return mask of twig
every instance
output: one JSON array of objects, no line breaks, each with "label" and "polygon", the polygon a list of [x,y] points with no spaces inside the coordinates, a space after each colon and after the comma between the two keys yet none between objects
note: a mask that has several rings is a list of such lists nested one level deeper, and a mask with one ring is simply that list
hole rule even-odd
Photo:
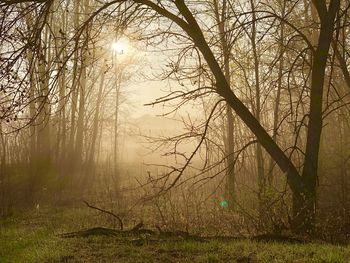
[{"label": "twig", "polygon": [[94,209],[107,214],[112,216],[118,220],[120,225],[120,230],[123,230],[123,223],[121,218],[117,215],[110,211],[106,210],[90,205],[87,201],[83,201],[86,205],[88,207],[92,209]]}]

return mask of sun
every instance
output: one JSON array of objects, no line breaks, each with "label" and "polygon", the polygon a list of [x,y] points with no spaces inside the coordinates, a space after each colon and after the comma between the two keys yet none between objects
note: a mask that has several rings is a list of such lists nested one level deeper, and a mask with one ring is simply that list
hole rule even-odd
[{"label": "sun", "polygon": [[113,42],[111,45],[112,50],[113,50],[119,54],[122,54],[126,52],[128,48],[129,44],[129,42],[127,38],[122,38],[118,40]]}]

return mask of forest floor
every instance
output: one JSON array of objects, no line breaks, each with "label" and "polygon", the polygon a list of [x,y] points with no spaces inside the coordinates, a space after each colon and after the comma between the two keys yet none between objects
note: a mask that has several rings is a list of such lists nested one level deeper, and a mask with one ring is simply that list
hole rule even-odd
[{"label": "forest floor", "polygon": [[121,262],[231,262],[322,262],[350,262],[350,246],[331,245],[318,242],[299,244],[271,242],[260,242],[247,239],[212,239],[204,240],[179,237],[162,237],[157,234],[151,235],[136,233],[125,235],[96,235],[84,237],[63,238],[60,234],[98,226],[98,218],[94,221],[89,220],[87,208],[66,208],[52,209],[54,208],[22,212],[6,218],[0,219],[0,262],[26,262]]}]

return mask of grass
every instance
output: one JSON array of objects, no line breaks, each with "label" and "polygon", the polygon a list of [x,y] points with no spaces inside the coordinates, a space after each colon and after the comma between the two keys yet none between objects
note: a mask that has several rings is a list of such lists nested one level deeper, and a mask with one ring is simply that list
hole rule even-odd
[{"label": "grass", "polygon": [[306,262],[327,262],[331,263],[342,262],[350,262],[350,247],[315,243],[301,244],[267,243],[248,240],[242,240],[222,241],[214,239],[204,242],[170,238],[164,239],[157,236],[93,236],[86,238],[60,238],[56,234],[97,226],[102,222],[97,216],[86,209],[46,209],[38,211],[28,211],[0,220],[0,263],[11,262],[119,262],[245,262]]},{"label": "grass", "polygon": [[21,220],[18,220],[11,218],[1,222],[0,231],[0,262],[44,262],[55,258],[59,259],[61,254],[65,252],[65,247],[57,238],[52,235],[53,230],[49,224],[45,224],[37,226],[29,224],[31,222],[25,223]]}]

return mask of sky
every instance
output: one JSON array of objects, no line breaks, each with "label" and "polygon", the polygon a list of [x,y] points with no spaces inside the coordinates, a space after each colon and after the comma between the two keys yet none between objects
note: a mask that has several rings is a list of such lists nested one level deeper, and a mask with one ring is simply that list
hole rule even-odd
[{"label": "sky", "polygon": [[144,115],[161,115],[166,112],[162,105],[146,106],[144,105],[154,101],[158,98],[166,95],[170,84],[173,88],[180,85],[174,81],[170,82],[167,80],[159,80],[156,74],[160,74],[168,59],[164,54],[147,50],[141,50],[130,46],[129,49],[136,57],[134,65],[131,65],[125,69],[131,74],[131,79],[125,83],[122,83],[122,89],[128,92],[129,101],[131,102],[132,110],[130,113],[133,118],[137,118]]}]

